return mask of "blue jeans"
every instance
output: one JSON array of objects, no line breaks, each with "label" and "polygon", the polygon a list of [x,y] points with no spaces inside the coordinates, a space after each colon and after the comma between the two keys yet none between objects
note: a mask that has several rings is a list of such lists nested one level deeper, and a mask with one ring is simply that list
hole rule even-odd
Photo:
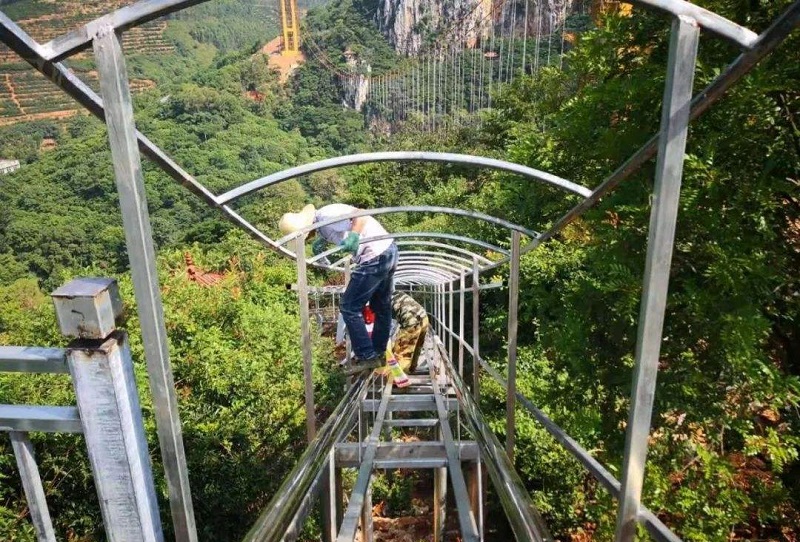
[{"label": "blue jeans", "polygon": [[[359,264],[353,269],[350,281],[341,299],[341,311],[351,342],[354,353],[358,360],[366,360],[383,354],[387,346],[391,323],[391,296],[393,288],[393,280],[398,258],[396,245],[393,243],[387,250],[369,261]],[[371,340],[366,329],[362,311],[368,301],[375,315],[375,321]]]}]

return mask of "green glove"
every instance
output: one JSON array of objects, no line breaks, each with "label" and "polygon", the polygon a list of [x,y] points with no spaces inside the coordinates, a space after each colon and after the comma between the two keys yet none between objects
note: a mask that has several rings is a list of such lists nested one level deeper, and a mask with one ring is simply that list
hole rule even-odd
[{"label": "green glove", "polygon": [[320,254],[326,250],[328,242],[321,236],[317,236],[317,238],[313,241],[312,246],[312,252],[315,256]]},{"label": "green glove", "polygon": [[340,244],[343,249],[348,252],[355,256],[358,251],[360,238],[359,234],[353,231],[350,231],[347,236]]}]

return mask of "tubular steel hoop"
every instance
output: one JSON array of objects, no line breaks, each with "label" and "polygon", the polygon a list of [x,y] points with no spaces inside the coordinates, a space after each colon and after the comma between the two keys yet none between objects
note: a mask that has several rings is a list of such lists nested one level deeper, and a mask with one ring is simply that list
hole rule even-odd
[{"label": "tubular steel hoop", "polygon": [[502,219],[479,212],[453,208],[434,206],[394,206],[371,209],[361,209],[355,212],[312,224],[302,228],[275,241],[276,245],[282,246],[299,236],[329,225],[365,216],[371,216],[404,212],[437,213],[464,217],[481,220],[511,230],[516,230],[534,239],[540,234],[536,232]]},{"label": "tubular steel hoop", "polygon": [[417,267],[407,267],[403,269],[399,269],[395,274],[395,278],[397,282],[404,282],[404,279],[418,280],[423,277],[430,280],[425,281],[426,284],[434,285],[444,283],[450,280],[451,276],[441,271],[431,269],[432,268]]},{"label": "tubular steel hoop", "polygon": [[404,250],[399,252],[400,257],[406,256],[406,258],[411,257],[424,259],[441,260],[453,264],[461,266],[466,266],[468,263],[471,268],[471,259],[464,258],[460,256],[453,255],[445,252],[418,250]]},{"label": "tubular steel hoop", "polygon": [[[469,256],[468,261],[471,261],[473,256],[477,257],[481,262],[487,264],[492,263],[492,260],[468,250],[462,249],[452,245],[430,241],[412,240],[406,241],[397,241],[398,246],[405,246],[414,247],[416,246],[424,248],[429,247],[434,248],[438,248],[464,256]],[[442,252],[436,252],[440,254]]]},{"label": "tubular steel hoop", "polygon": [[452,272],[455,277],[459,276],[463,269],[462,267],[442,261],[431,259],[421,259],[423,258],[416,259],[411,258],[407,259],[403,259],[398,262],[398,269],[407,269],[410,264],[417,264],[421,266],[431,266],[440,268]]},{"label": "tubular steel hoop", "polygon": [[[360,239],[360,243],[389,239],[405,239],[405,241],[397,241],[397,245],[414,245],[435,246],[458,252],[462,254],[474,255],[484,262],[488,264],[493,261],[477,253],[452,245],[430,241],[415,240],[420,238],[447,239],[466,243],[485,248],[488,250],[507,255],[508,251],[498,246],[471,238],[452,234],[433,232],[401,232],[399,233],[392,233],[385,235]],[[308,263],[312,264],[323,258],[339,252],[343,249],[339,246],[334,247],[308,259]]]},{"label": "tubular steel hoop", "polygon": [[[424,261],[437,261],[448,264],[453,266],[464,267],[464,269],[471,268],[471,260],[444,252],[424,251],[398,251],[398,262],[408,262],[410,259]],[[346,258],[334,262],[334,265],[338,265],[346,260]]]},{"label": "tubular steel hoop", "polygon": [[421,151],[392,151],[386,152],[367,153],[348,155],[322,160],[280,171],[250,182],[217,196],[217,204],[226,204],[246,195],[276,184],[312,173],[344,166],[382,162],[404,162],[408,161],[439,162],[489,168],[518,174],[537,181],[552,185],[582,197],[591,195],[591,190],[573,182],[542,171],[518,164],[501,160],[462,154]]}]

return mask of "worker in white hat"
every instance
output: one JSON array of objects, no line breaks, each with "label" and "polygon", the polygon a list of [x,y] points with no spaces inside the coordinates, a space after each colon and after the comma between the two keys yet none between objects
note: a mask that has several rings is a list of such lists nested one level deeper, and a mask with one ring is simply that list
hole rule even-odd
[{"label": "worker in white hat", "polygon": [[[398,259],[396,244],[390,239],[370,241],[370,238],[385,236],[387,232],[377,220],[369,215],[335,222],[316,229],[316,238],[312,244],[314,255],[324,252],[329,242],[338,245],[351,254],[355,266],[352,270],[350,281],[342,297],[340,309],[350,338],[355,358],[350,374],[379,367],[385,363],[384,353],[388,343],[391,324],[391,296],[393,289],[393,279]],[[281,232],[286,235],[315,224],[358,212],[358,208],[344,204],[331,204],[316,210],[313,205],[307,205],[298,213],[285,213],[281,219],[279,225]],[[375,325],[370,339],[361,311],[368,301],[375,315]]]}]

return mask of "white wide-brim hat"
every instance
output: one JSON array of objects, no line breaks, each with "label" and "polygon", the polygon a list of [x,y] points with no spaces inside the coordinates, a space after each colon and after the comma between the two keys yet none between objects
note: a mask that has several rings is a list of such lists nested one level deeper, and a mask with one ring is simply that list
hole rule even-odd
[{"label": "white wide-brim hat", "polygon": [[295,232],[310,225],[314,222],[316,210],[314,205],[310,204],[304,207],[299,213],[285,213],[280,220],[279,225],[279,229],[284,236]]}]

